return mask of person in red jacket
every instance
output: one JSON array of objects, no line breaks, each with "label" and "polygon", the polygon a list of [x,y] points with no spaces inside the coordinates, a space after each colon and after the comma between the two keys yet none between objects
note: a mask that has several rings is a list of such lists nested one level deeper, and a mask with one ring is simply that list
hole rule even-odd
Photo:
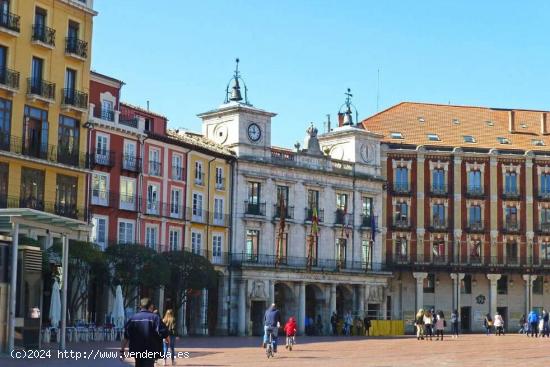
[{"label": "person in red jacket", "polygon": [[294,317],[290,317],[284,327],[284,328],[286,335],[286,344],[285,348],[291,350],[292,350],[292,345],[295,344],[295,337],[297,329],[296,321]]}]

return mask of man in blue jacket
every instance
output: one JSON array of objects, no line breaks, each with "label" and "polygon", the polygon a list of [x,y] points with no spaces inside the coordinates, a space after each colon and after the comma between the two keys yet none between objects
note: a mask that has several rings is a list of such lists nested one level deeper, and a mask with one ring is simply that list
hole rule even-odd
[{"label": "man in blue jacket", "polygon": [[538,337],[538,326],[539,318],[537,313],[534,309],[529,313],[528,318],[529,327],[531,332],[531,337],[536,336],[534,337]]},{"label": "man in blue jacket", "polygon": [[153,313],[154,306],[149,298],[143,298],[140,302],[140,311],[132,316],[126,323],[124,329],[124,338],[122,342],[120,353],[121,360],[125,358],[125,347],[129,342],[129,353],[135,358],[135,367],[153,367],[156,359],[160,359],[162,352],[159,348],[161,339],[167,339],[169,334],[167,328],[161,320],[158,314]]},{"label": "man in blue jacket", "polygon": [[278,329],[281,324],[281,318],[279,310],[276,307],[274,302],[269,309],[265,311],[264,320],[264,340],[263,344],[264,348],[268,341],[268,334],[270,330],[273,337],[272,342],[273,340],[273,352],[276,353],[277,351],[277,343]]}]

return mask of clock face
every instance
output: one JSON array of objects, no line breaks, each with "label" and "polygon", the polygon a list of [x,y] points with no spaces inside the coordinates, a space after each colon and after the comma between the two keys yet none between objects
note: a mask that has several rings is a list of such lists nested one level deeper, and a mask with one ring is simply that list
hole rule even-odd
[{"label": "clock face", "polygon": [[362,160],[366,163],[370,162],[371,161],[373,157],[371,157],[371,149],[366,145],[368,144],[363,144],[361,147],[360,152]]},{"label": "clock face", "polygon": [[248,127],[248,135],[249,139],[253,142],[257,142],[260,140],[261,136],[261,130],[259,126],[255,123],[251,123]]}]

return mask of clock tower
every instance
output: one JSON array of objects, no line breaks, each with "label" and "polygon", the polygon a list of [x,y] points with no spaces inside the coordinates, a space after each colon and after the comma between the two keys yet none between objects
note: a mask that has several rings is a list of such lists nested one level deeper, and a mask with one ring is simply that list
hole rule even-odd
[{"label": "clock tower", "polygon": [[223,104],[215,109],[198,115],[202,120],[202,133],[205,137],[231,149],[240,157],[250,156],[261,157],[270,157],[271,135],[271,120],[276,114],[255,107],[249,102],[246,85],[239,72],[239,59],[236,59],[236,67],[233,75],[226,88],[226,96]]}]

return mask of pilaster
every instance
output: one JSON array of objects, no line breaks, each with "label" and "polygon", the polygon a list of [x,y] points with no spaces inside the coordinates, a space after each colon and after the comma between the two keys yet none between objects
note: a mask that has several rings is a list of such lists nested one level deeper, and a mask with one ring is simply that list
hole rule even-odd
[{"label": "pilaster", "polygon": [[413,272],[413,276],[416,280],[416,310],[423,308],[424,301],[423,300],[423,282],[426,277],[427,279],[428,273],[426,272]]}]

